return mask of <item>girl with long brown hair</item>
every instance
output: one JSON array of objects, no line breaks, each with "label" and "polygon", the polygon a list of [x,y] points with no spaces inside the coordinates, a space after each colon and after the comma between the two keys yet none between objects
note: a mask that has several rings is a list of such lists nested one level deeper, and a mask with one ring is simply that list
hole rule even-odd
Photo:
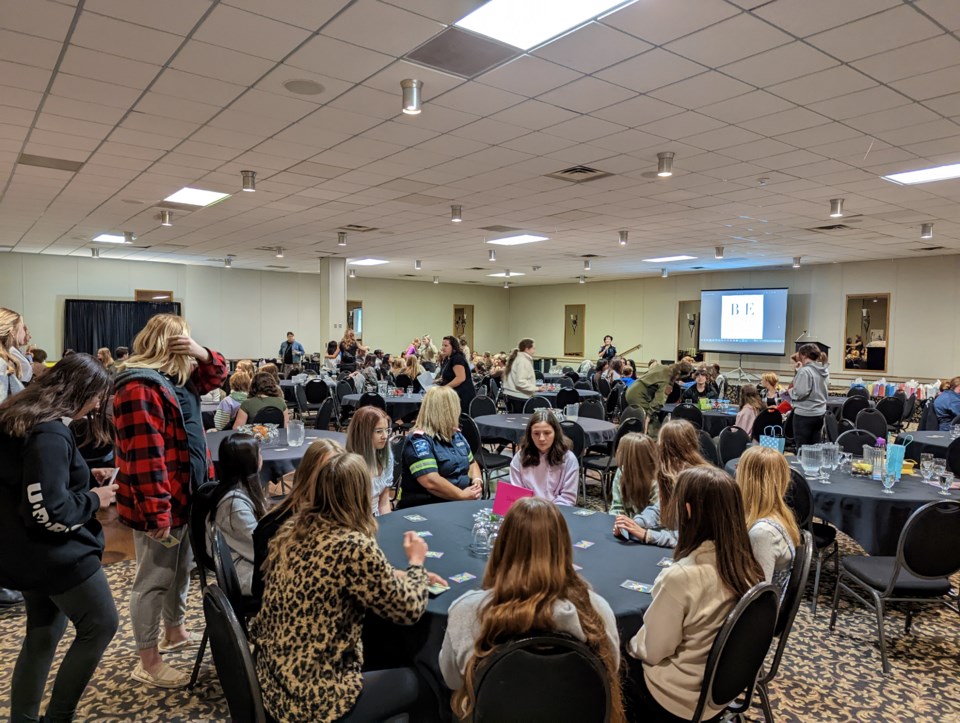
[{"label": "girl with long brown hair", "polygon": [[346,449],[363,457],[369,468],[372,481],[371,494],[373,516],[377,516],[392,512],[391,488],[393,483],[394,458],[389,442],[391,423],[389,417],[385,412],[374,406],[366,406],[357,410],[350,421],[347,432]]},{"label": "girl with long brown hair", "polygon": [[259,412],[268,407],[274,408],[282,412],[283,418],[282,427],[286,427],[289,421],[289,411],[286,404],[281,387],[272,374],[261,370],[254,376],[250,386],[248,398],[241,403],[234,420],[233,428],[236,429],[248,423],[254,422]]},{"label": "girl with long brown hair", "polygon": [[753,384],[741,385],[740,407],[733,426],[740,428],[748,434],[752,434],[753,426],[757,416],[764,408],[759,392]]},{"label": "girl with long brown hair", "polygon": [[[639,720],[668,718],[690,720],[697,706],[707,659],[715,638],[731,608],[752,586],[763,580],[763,573],[753,556],[746,528],[743,505],[738,487],[729,475],[713,466],[699,466],[682,471],[678,477],[672,505],[678,524],[679,537],[672,564],[659,574],[652,590],[652,601],[644,616],[643,626],[627,645],[629,655],[642,663],[630,665],[630,693],[632,718]],[[726,706],[708,699],[703,718],[714,717]]]},{"label": "girl with long brown hair", "polygon": [[[615,516],[613,535],[634,541],[656,544],[655,540],[666,539],[666,535],[659,529],[660,503],[659,449],[656,441],[644,434],[631,433],[624,436],[619,442],[616,453],[618,469],[613,481],[610,514]],[[669,498],[668,489],[665,494]]]},{"label": "girl with long brown hair", "polygon": [[766,581],[776,583],[784,592],[792,570],[796,546],[800,543],[801,535],[794,514],[786,504],[785,497],[791,483],[790,469],[785,457],[774,449],[757,446],[748,448],[741,457],[736,472],[736,480],[742,494],[745,510],[745,517],[754,556],[762,568]]},{"label": "girl with long brown hair", "polygon": [[343,453],[332,456],[317,472],[312,505],[299,511],[281,527],[270,543],[261,609],[250,625],[251,640],[257,645],[256,665],[265,707],[274,719],[282,721],[334,721],[348,714],[354,720],[382,720],[410,710],[420,695],[416,677],[408,668],[361,673],[364,653],[360,641],[364,617],[370,612],[396,624],[414,624],[426,609],[428,584],[443,580],[423,569],[428,544],[414,532],[405,532],[403,545],[410,565],[403,572],[391,566],[376,540],[377,523],[370,510],[370,477],[367,463],[357,454]]},{"label": "girl with long brown hair", "polygon": [[553,410],[539,409],[532,414],[519,446],[519,450],[512,459],[509,470],[511,484],[529,489],[537,496],[561,505],[576,505],[579,475],[579,462],[567,444],[567,440]]},{"label": "girl with long brown hair", "polygon": [[460,719],[469,719],[474,706],[474,680],[477,668],[503,641],[534,631],[552,630],[570,634],[586,643],[601,660],[611,682],[611,722],[623,721],[619,668],[619,636],[614,615],[608,603],[593,591],[574,569],[570,534],[563,516],[555,505],[545,500],[534,497],[520,499],[511,507],[504,520],[485,571],[482,589],[468,592],[451,604],[440,659],[440,667],[446,684],[455,691],[452,701],[453,713]]}]

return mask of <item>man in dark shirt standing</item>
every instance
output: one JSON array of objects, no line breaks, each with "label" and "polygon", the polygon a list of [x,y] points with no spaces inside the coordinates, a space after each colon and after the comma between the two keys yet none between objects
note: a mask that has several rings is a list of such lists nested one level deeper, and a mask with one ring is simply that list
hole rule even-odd
[{"label": "man in dark shirt standing", "polygon": [[286,341],[281,344],[279,352],[283,367],[283,372],[288,373],[293,365],[300,365],[305,354],[305,350],[301,343],[295,340],[294,332],[290,331],[287,334]]}]

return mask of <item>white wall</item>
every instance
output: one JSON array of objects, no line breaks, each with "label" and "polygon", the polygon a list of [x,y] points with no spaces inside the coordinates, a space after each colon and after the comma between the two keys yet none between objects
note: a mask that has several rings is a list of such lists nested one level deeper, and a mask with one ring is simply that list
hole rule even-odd
[{"label": "white wall", "polygon": [[[840,376],[846,294],[891,293],[888,376],[924,379],[949,378],[960,372],[960,316],[956,313],[960,300],[960,256],[938,256],[920,259],[820,265],[795,270],[718,272],[621,281],[511,288],[509,337],[514,341],[528,335],[536,339],[538,356],[562,356],[564,304],[586,303],[585,330],[589,348],[599,348],[604,334],[612,334],[620,350],[642,342],[642,348],[631,357],[638,361],[673,358],[677,347],[677,317],[679,301],[698,299],[701,289],[789,287],[787,339],[791,342],[807,328],[809,335],[832,347],[832,376]],[[787,358],[744,356],[744,366],[762,369],[790,369]],[[737,356],[712,354],[707,357],[727,369],[737,365]]]}]

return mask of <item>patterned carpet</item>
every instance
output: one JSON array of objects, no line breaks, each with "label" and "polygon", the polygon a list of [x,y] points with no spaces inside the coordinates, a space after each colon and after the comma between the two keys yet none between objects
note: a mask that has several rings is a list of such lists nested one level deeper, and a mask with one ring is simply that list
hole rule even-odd
[{"label": "patterned carpet", "polygon": [[[815,722],[842,721],[913,721],[960,722],[960,617],[944,607],[922,611],[915,619],[911,635],[903,635],[903,614],[896,611],[887,617],[893,675],[882,676],[872,613],[842,605],[837,631],[832,634],[827,630],[833,581],[832,568],[825,576],[817,618],[813,618],[806,604],[800,610],[779,677],[772,686],[773,707],[779,721]],[[227,709],[208,654],[196,691],[158,691],[129,680],[136,659],[125,605],[134,567],[130,560],[106,567],[121,615],[121,627],[80,705],[78,721],[168,723],[228,720]],[[22,635],[24,617],[22,608],[0,613],[0,719],[8,719],[10,676]],[[202,621],[197,585],[192,590],[188,619],[197,630]],[[168,655],[168,660],[181,668],[190,667],[196,648]],[[854,543],[841,535],[842,553],[848,554],[860,551]],[[760,711],[755,708],[750,720],[763,721]],[[65,651],[71,633],[69,628],[59,652]]]}]

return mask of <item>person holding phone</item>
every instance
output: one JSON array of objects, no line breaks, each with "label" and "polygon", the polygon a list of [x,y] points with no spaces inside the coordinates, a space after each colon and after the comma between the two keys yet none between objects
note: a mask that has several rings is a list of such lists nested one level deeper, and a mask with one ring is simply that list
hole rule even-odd
[{"label": "person holding phone", "polygon": [[76,353],[63,360],[21,392],[0,405],[0,546],[5,552],[0,557],[0,584],[23,592],[26,605],[26,631],[12,677],[10,715],[12,721],[40,721],[40,706],[56,649],[69,619],[77,632],[61,663],[43,720],[72,721],[77,704],[118,626],[118,615],[101,562],[105,539],[94,513],[114,502],[117,490],[109,469],[89,469],[64,418],[88,418],[87,438],[100,444],[110,444],[106,407],[111,388],[111,375],[92,356]]},{"label": "person holding phone", "polygon": [[[174,314],[158,314],[150,319],[134,340],[132,355],[121,366],[115,381],[114,420],[116,431],[116,458],[119,467],[117,505],[120,521],[132,529],[138,567],[130,595],[130,616],[140,659],[131,677],[139,682],[163,688],[183,687],[189,682],[189,673],[177,670],[163,661],[159,653],[184,648],[194,641],[184,625],[191,556],[187,533],[191,492],[215,475],[207,448],[200,407],[200,395],[221,386],[229,369],[222,355],[199,345],[192,337],[186,320]],[[161,617],[165,636],[159,637]]]},{"label": "person holding phone", "polygon": [[610,335],[606,335],[603,340],[603,344],[598,351],[598,359],[603,359],[607,361],[614,359],[617,355],[617,350],[613,343],[613,337]]}]

